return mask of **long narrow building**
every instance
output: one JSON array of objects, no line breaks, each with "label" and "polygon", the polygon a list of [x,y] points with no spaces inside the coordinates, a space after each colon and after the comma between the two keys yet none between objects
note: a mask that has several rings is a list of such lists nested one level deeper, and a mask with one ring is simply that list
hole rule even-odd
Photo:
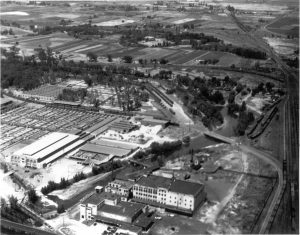
[{"label": "long narrow building", "polygon": [[85,142],[77,135],[72,134],[57,132],[53,132],[43,137],[29,145],[28,145],[21,149],[15,152],[11,156],[11,163],[18,165],[22,167],[26,167],[41,168],[52,162],[73,150],[83,144]]}]

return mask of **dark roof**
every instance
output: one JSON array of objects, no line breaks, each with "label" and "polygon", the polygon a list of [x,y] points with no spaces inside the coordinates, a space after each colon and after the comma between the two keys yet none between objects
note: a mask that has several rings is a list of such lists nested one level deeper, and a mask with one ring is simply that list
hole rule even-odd
[{"label": "dark roof", "polygon": [[146,216],[147,215],[143,213],[134,221],[134,225],[140,227],[144,229],[148,229],[151,225],[153,223],[153,219]]},{"label": "dark roof", "polygon": [[196,195],[198,191],[202,189],[204,186],[203,184],[192,182],[180,180],[174,180],[169,189],[171,191],[179,193],[192,195]]},{"label": "dark roof", "polygon": [[167,190],[170,186],[172,182],[172,179],[164,177],[152,175],[148,175],[150,176],[140,178],[137,183],[137,184],[142,185],[148,187],[156,188],[158,187],[167,188]]},{"label": "dark roof", "polygon": [[112,214],[130,217],[132,218],[135,215],[145,207],[143,204],[128,202],[124,202],[122,201],[116,205],[111,205],[103,204],[98,210],[98,211],[105,212]]}]

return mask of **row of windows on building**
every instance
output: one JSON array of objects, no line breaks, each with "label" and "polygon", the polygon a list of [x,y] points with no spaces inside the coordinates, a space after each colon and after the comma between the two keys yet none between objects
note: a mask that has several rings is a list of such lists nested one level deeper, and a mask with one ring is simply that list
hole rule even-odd
[{"label": "row of windows on building", "polygon": [[140,187],[141,186],[137,187],[139,186],[133,186],[133,190],[140,191],[142,191],[150,193],[157,194],[157,189],[148,188]]}]

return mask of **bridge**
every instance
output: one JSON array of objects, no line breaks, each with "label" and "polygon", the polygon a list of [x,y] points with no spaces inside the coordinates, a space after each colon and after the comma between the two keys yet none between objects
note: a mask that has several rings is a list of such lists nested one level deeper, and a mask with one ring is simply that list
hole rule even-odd
[{"label": "bridge", "polygon": [[213,132],[206,131],[205,133],[204,131],[204,135],[211,138],[227,143],[232,145],[236,144],[236,141],[231,138],[223,136]]}]

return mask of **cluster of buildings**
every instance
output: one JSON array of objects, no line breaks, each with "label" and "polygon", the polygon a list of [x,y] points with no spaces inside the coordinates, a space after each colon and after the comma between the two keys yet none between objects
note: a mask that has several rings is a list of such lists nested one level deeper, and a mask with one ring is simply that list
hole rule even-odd
[{"label": "cluster of buildings", "polygon": [[159,176],[153,175],[144,175],[135,181],[116,179],[105,186],[97,186],[94,193],[80,203],[80,221],[93,221],[111,224],[121,228],[125,227],[134,234],[138,234],[143,231],[148,231],[154,222],[153,213],[149,213],[149,208],[154,209],[156,208],[160,210],[182,214],[191,216],[196,209],[206,200],[206,194],[203,184]]}]

